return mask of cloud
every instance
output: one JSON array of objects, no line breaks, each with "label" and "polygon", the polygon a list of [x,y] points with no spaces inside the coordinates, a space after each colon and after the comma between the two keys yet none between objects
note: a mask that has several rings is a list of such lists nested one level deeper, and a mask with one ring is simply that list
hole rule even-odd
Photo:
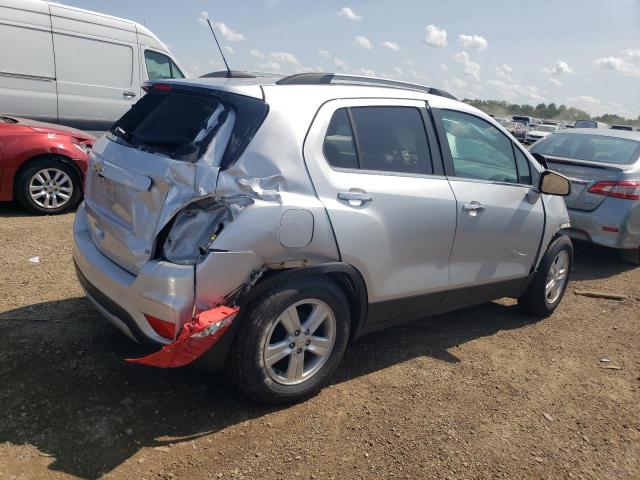
[{"label": "cloud", "polygon": [[565,74],[569,74],[573,73],[573,70],[566,62],[558,60],[553,67],[543,69],[544,73],[557,76]]},{"label": "cloud", "polygon": [[[245,38],[243,34],[236,32],[232,29],[222,22],[213,22],[214,29],[218,31],[225,39],[229,41],[236,42],[243,41]],[[206,11],[201,11],[201,12],[198,18],[198,22],[207,27],[207,21],[209,18],[209,13]]]},{"label": "cloud", "polygon": [[446,72],[447,70],[448,72],[448,66],[445,64],[441,64],[440,67],[442,70]]},{"label": "cloud", "polygon": [[329,51],[322,49],[318,49],[318,53],[324,58],[329,59],[330,57],[331,56]]},{"label": "cloud", "polygon": [[265,4],[270,8],[274,8],[280,5],[280,0],[265,0]]},{"label": "cloud", "polygon": [[548,81],[552,84],[557,87],[561,87],[563,85],[558,79],[554,78],[548,78]]},{"label": "cloud", "polygon": [[349,7],[344,7],[339,11],[338,10],[337,15],[343,18],[345,18],[354,21],[358,21],[362,20],[362,16],[358,15]]},{"label": "cloud", "polygon": [[512,71],[513,73],[513,68],[509,65],[507,64],[503,64],[495,68],[496,76],[501,79],[507,81],[512,81],[513,79],[511,75]]},{"label": "cloud", "polygon": [[477,35],[467,35],[461,34],[458,38],[458,43],[464,48],[469,48],[477,50],[481,50],[485,49],[488,45],[487,41],[484,37]]},{"label": "cloud", "polygon": [[395,73],[395,74],[400,75],[404,74],[403,73],[403,70],[399,67],[394,67],[394,69],[393,69]]},{"label": "cloud", "polygon": [[463,70],[465,74],[471,78],[476,81],[480,81],[480,65],[477,63],[472,61],[469,56],[467,52],[463,51],[453,55],[454,60],[462,64],[464,68]]},{"label": "cloud", "polygon": [[269,60],[271,61],[288,64],[299,65],[301,64],[296,57],[292,54],[288,52],[282,52],[284,51],[276,52],[269,52]]},{"label": "cloud", "polygon": [[348,69],[348,64],[347,60],[338,58],[334,58],[334,62],[335,66],[344,71]]},{"label": "cloud", "polygon": [[251,49],[250,51],[250,55],[257,58],[265,58],[265,54],[259,50],[255,49]]},{"label": "cloud", "polygon": [[423,75],[414,70],[410,70],[409,73],[411,76],[419,80],[425,80],[427,79],[427,75]]},{"label": "cloud", "polygon": [[353,70],[353,74],[358,75],[371,77],[375,77],[376,75],[374,71],[366,68],[361,67]]},{"label": "cloud", "polygon": [[640,77],[640,49],[627,49],[622,52],[625,58],[615,57],[607,57],[596,59],[594,64],[600,69],[620,72],[626,75],[629,75],[635,77]]},{"label": "cloud", "polygon": [[443,29],[431,24],[426,27],[426,35],[423,37],[423,41],[427,44],[431,46],[438,47],[443,47],[447,46],[447,32]]},{"label": "cloud", "polygon": [[394,51],[398,51],[400,50],[400,46],[397,43],[389,41],[385,41],[381,43],[382,46],[389,49],[390,50]]},{"label": "cloud", "polygon": [[199,17],[197,18],[198,22],[205,26],[207,26],[207,19],[209,19],[209,13],[206,11],[201,11]]},{"label": "cloud", "polygon": [[233,48],[229,46],[224,46],[222,47],[224,51],[230,54],[234,54],[235,52]]},{"label": "cloud", "polygon": [[454,77],[451,82],[456,88],[465,88],[467,87],[467,83],[460,79],[456,77]]},{"label": "cloud", "polygon": [[370,40],[363,36],[356,36],[355,39],[355,44],[361,48],[369,50],[373,48],[373,46]]},{"label": "cloud", "polygon": [[501,97],[508,101],[515,102],[541,102],[545,99],[539,94],[539,90],[535,87],[522,85],[513,80],[508,82],[496,79],[487,81],[486,85],[493,87],[498,91]]},{"label": "cloud", "polygon": [[269,60],[268,61],[264,63],[259,65],[260,68],[269,71],[273,71],[278,72],[282,70],[281,66],[278,62]]}]

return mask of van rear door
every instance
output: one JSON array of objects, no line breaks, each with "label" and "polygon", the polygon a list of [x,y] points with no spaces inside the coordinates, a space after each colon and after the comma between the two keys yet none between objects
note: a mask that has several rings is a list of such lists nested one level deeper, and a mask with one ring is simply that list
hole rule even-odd
[{"label": "van rear door", "polygon": [[89,131],[102,132],[108,130],[115,121],[127,111],[140,95],[140,74],[136,31],[134,23],[68,8],[61,5],[51,5],[51,17],[56,64],[58,92],[58,114],[60,123]]}]

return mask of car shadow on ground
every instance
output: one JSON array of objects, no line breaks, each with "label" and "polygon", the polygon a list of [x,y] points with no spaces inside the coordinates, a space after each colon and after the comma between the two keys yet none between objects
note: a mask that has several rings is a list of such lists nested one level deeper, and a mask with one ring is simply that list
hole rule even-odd
[{"label": "car shadow on ground", "polygon": [[16,202],[0,202],[0,218],[7,217],[7,218],[18,217],[25,217],[34,216],[34,214],[29,213],[24,209]]},{"label": "car shadow on ground", "polygon": [[[165,447],[198,438],[243,421],[267,415],[278,409],[253,403],[237,390],[223,372],[206,372],[193,367],[174,370],[164,370],[124,363],[123,358],[140,354],[140,348],[101,318],[85,298],[71,299],[34,305],[0,314],[4,346],[0,354],[0,442],[34,445],[43,456],[52,458],[50,469],[85,478],[95,478],[109,472],[143,448]],[[336,375],[335,383],[343,382],[417,357],[430,356],[449,363],[459,361],[451,349],[463,343],[507,329],[520,328],[532,321],[515,307],[491,303],[470,309],[415,322],[369,335],[353,343]]]},{"label": "car shadow on ground", "polygon": [[584,280],[594,280],[607,278],[633,269],[638,267],[623,261],[619,250],[608,248],[593,244],[574,240],[573,242],[574,250],[574,265],[572,273],[572,279],[577,281]]}]

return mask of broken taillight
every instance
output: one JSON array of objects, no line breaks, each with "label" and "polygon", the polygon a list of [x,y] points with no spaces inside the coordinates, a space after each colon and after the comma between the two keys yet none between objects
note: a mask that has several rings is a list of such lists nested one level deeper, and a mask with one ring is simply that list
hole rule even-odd
[{"label": "broken taillight", "polygon": [[144,316],[155,332],[159,335],[165,338],[172,339],[175,337],[175,324],[170,322],[165,321],[157,318],[150,315],[144,314]]}]

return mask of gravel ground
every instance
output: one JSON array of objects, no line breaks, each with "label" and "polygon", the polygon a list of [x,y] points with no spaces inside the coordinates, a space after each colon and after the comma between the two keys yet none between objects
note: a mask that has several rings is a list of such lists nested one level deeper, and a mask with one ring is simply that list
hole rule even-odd
[{"label": "gravel ground", "polygon": [[[640,270],[621,263],[612,252],[588,245],[578,245],[573,282],[555,315],[538,323],[523,315],[510,299],[401,326],[368,336],[352,344],[334,383],[308,402],[286,408],[268,408],[252,404],[221,374],[194,369],[162,370],[127,364],[121,359],[139,352],[139,348],[102,319],[83,296],[71,267],[71,215],[32,218],[10,204],[0,204],[0,463],[0,480],[47,478],[332,478],[640,478]],[[626,294],[629,299],[617,301],[576,296],[575,288]],[[27,259],[38,256],[39,264]]]}]

